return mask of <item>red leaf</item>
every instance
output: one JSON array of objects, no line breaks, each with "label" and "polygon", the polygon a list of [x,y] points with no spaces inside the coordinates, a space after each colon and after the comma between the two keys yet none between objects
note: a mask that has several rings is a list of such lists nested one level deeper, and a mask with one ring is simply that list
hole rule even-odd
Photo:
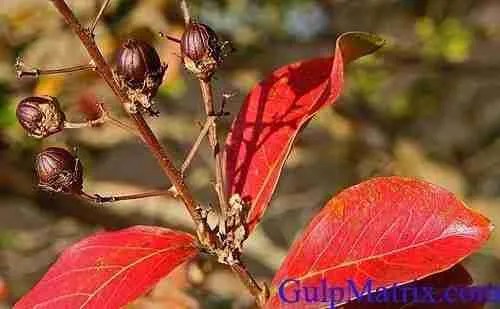
[{"label": "red leaf", "polygon": [[15,309],[28,308],[96,308],[100,309],[109,308],[120,308],[144,293],[160,279],[165,276],[177,266],[196,254],[198,250],[195,245],[195,239],[189,234],[158,227],[137,226],[114,232],[102,232],[83,240],[64,251],[62,255],[34,288],[15,305]]},{"label": "red leaf", "polygon": [[316,112],[323,107],[333,104],[340,94],[343,86],[344,65],[362,56],[373,52],[382,46],[383,40],[370,34],[362,33],[346,33],[337,40],[337,46],[334,57],[306,61],[293,64],[278,69],[265,81],[256,86],[248,96],[238,116],[234,122],[226,143],[225,161],[227,188],[230,195],[237,194],[251,203],[251,210],[248,217],[249,229],[253,228],[260,220],[272,196],[285,161],[291,150],[293,142],[299,131]]},{"label": "red leaf", "polygon": [[[273,280],[273,286],[277,288],[285,279],[292,278],[300,280],[303,286],[319,286],[321,278],[327,280],[329,286],[347,287],[347,280],[352,280],[360,292],[368,280],[372,280],[373,290],[379,287],[389,287],[395,283],[404,284],[448,269],[482,246],[489,236],[493,228],[488,219],[469,209],[450,192],[423,181],[398,177],[387,177],[370,180],[345,190],[329,201],[325,208],[314,218],[300,239],[296,241]],[[282,308],[278,295],[274,295],[270,302],[269,308]],[[283,308],[304,308],[304,305],[296,306],[287,303]]]}]

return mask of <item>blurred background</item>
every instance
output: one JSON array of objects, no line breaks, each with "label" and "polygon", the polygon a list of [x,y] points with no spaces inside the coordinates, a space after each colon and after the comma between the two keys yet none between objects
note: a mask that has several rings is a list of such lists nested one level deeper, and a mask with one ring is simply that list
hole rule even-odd
[{"label": "blurred background", "polygon": [[[496,0],[252,0],[191,1],[193,14],[233,42],[237,50],[224,64],[215,81],[218,95],[225,91],[238,93],[229,102],[228,109],[234,116],[252,86],[279,66],[302,59],[331,55],[337,35],[347,31],[368,31],[383,36],[389,43],[382,51],[350,66],[345,94],[333,108],[322,111],[301,135],[289,160],[273,202],[257,232],[249,240],[245,257],[252,271],[261,279],[270,280],[297,234],[333,194],[348,186],[377,175],[403,175],[420,177],[445,187],[466,200],[469,206],[482,212],[500,224],[500,2]],[[15,119],[15,106],[23,98],[34,94],[57,96],[69,119],[83,121],[93,115],[95,102],[102,102],[119,117],[125,116],[107,87],[93,72],[17,80],[14,71],[16,57],[21,56],[29,67],[52,68],[89,63],[86,53],[48,1],[30,0],[1,0],[0,12],[0,308],[8,308],[39,279],[63,248],[97,230],[120,228],[137,224],[152,224],[187,230],[192,230],[190,219],[180,204],[166,197],[118,203],[112,207],[98,207],[67,197],[42,193],[36,189],[33,173],[33,157],[43,146],[60,145],[76,150],[85,167],[85,187],[88,192],[106,194],[129,193],[169,186],[150,154],[131,134],[109,125],[93,129],[66,131],[41,141],[28,138]],[[158,30],[180,38],[184,26],[175,0],[114,0],[96,31],[96,38],[104,54],[112,61],[117,46],[129,37],[139,38],[153,44],[170,67],[156,100],[161,116],[149,122],[180,165],[199,131],[197,123],[203,119],[198,83],[181,68],[178,46],[158,36]],[[148,295],[134,303],[130,308],[249,308],[252,300],[230,272],[205,260],[194,261],[160,284]],[[478,284],[500,283],[500,238],[497,231],[484,249],[465,260],[464,264]],[[205,144],[189,172],[187,180],[201,201],[207,202],[215,197],[212,189],[211,156]],[[100,6],[101,0],[70,0],[70,4],[81,20],[90,22]],[[228,132],[230,117],[221,122],[221,132]]]}]

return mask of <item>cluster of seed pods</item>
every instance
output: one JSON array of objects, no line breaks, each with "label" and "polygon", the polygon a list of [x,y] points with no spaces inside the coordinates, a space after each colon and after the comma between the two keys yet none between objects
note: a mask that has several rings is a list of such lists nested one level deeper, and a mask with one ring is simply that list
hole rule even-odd
[{"label": "cluster of seed pods", "polygon": [[[162,83],[167,66],[161,62],[159,55],[151,45],[141,40],[129,39],[117,51],[113,69],[115,77],[127,95],[132,103],[128,113],[139,113],[148,112],[152,115],[157,115],[152,109],[152,101]],[[38,186],[43,190],[79,195],[83,194],[83,167],[76,155],[66,149],[58,147],[49,147],[40,152],[35,158],[35,169],[38,179]],[[207,25],[200,23],[193,22],[188,24],[182,38],[178,40],[184,65],[186,69],[200,79],[210,79],[222,61],[225,43],[221,42],[215,32]],[[65,114],[56,98],[49,96],[33,96],[24,99],[17,104],[16,115],[19,122],[29,136],[41,139],[75,126],[68,122]]]}]

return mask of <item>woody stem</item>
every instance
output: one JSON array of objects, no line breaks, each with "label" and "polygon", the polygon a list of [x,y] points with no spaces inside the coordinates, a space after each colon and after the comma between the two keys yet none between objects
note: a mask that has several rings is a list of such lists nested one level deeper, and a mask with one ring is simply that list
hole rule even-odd
[{"label": "woody stem", "polygon": [[[161,145],[142,115],[138,113],[130,114],[145,144],[156,159],[165,175],[169,178],[178,193],[179,199],[183,202],[201,234],[205,235],[209,230],[207,224],[202,219],[199,205],[189,189],[184,182],[181,173],[177,170],[173,164],[169,154]],[[117,97],[124,108],[130,105],[130,100],[114,78],[112,70],[110,66],[106,61],[96,44],[93,34],[89,30],[84,28],[64,0],[50,0],[64,18],[66,22],[78,37],[86,49],[96,67],[97,73],[102,77]]]}]

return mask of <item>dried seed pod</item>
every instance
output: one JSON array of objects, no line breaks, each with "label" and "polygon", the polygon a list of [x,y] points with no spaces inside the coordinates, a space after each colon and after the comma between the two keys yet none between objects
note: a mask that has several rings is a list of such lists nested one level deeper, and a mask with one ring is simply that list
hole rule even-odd
[{"label": "dried seed pod", "polygon": [[23,99],[18,105],[16,111],[16,115],[19,122],[29,135],[38,138],[43,138],[61,131],[64,127],[65,117],[56,98],[47,96],[35,96]]},{"label": "dried seed pod", "polygon": [[187,69],[201,79],[208,79],[214,74],[218,66],[222,63],[223,57],[222,49],[225,44],[220,41],[216,33],[208,26],[201,23],[190,23],[187,27],[181,39],[181,50],[184,64]]},{"label": "dried seed pod", "polygon": [[162,81],[166,69],[166,65],[162,64],[158,54],[154,48],[146,42],[130,39],[121,46],[117,54],[116,69],[117,76],[123,87],[127,88],[127,92],[133,102],[139,102],[143,107],[147,109],[151,107],[150,99],[155,96]]},{"label": "dried seed pod", "polygon": [[49,147],[36,156],[35,167],[38,178],[40,188],[44,190],[49,191],[68,193],[79,193],[82,191],[83,177],[83,168],[81,162],[75,156],[65,149],[56,147]]}]

